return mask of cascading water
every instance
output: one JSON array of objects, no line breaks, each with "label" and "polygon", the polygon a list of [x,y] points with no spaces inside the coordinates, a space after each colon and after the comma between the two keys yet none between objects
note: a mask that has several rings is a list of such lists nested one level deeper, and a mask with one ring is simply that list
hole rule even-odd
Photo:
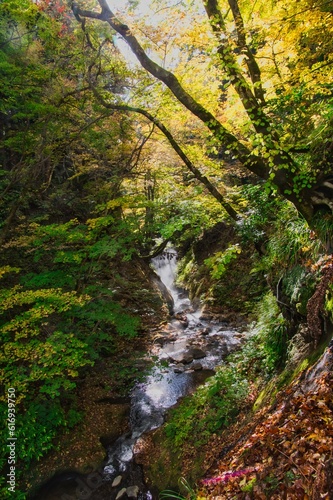
[{"label": "cascading water", "polygon": [[175,284],[177,271],[177,252],[173,249],[171,249],[152,259],[152,265],[159,276],[164,285],[168,288],[174,301],[174,313],[178,313],[183,311],[192,309],[191,303],[189,299],[185,293],[178,288],[177,288]]},{"label": "cascading water", "polygon": [[[167,360],[169,364],[168,368],[157,365],[153,371],[146,379],[144,383],[137,385],[132,394],[131,401],[131,434],[118,440],[115,446],[109,451],[108,464],[104,470],[112,479],[117,473],[125,471],[133,457],[133,448],[137,439],[144,433],[154,429],[162,425],[166,410],[176,404],[179,399],[190,392],[209,375],[213,374],[212,369],[219,363],[231,344],[236,344],[240,341],[233,338],[234,331],[223,329],[224,342],[217,338],[221,332],[221,323],[212,324],[200,319],[201,311],[194,311],[189,298],[175,286],[175,281],[177,266],[177,254],[175,250],[171,249],[152,260],[152,264],[162,281],[168,288],[174,300],[175,318],[171,321],[164,345],[159,349],[158,356],[160,360]],[[168,341],[169,336],[173,338],[172,342]],[[227,346],[226,338],[230,338]]]},{"label": "cascading water", "polygon": [[[104,468],[104,472],[109,475],[110,479],[119,472],[125,472],[133,456],[133,449],[136,441],[142,434],[159,427],[163,424],[166,410],[175,404],[179,398],[188,393],[195,386],[191,376],[187,374],[180,376],[170,369],[157,365],[143,383],[137,385],[132,393],[130,421],[131,425],[131,434],[120,438],[108,453],[108,465]],[[174,301],[175,312],[181,311],[183,307],[190,308],[190,302],[188,298],[183,299],[175,285],[175,280],[177,265],[177,252],[173,249],[152,260],[152,264],[164,285],[168,288]],[[166,359],[165,353],[161,351],[160,359]]]},{"label": "cascading water", "polygon": [[[87,479],[82,491],[77,487],[70,490],[72,496],[68,496],[67,491],[58,496],[47,495],[47,500],[56,499],[64,500],[73,499],[109,500],[124,497],[147,499],[153,498],[144,483],[141,468],[135,464],[134,455],[135,444],[143,434],[159,427],[163,424],[166,411],[185,395],[190,393],[209,376],[213,374],[214,367],[222,362],[224,356],[241,341],[233,329],[228,329],[220,323],[202,320],[200,310],[195,310],[186,294],[174,285],[177,267],[177,251],[170,249],[152,260],[152,264],[161,280],[171,293],[174,303],[174,316],[162,334],[162,345],[155,347],[153,353],[162,363],[158,363],[143,383],[138,383],[131,394],[130,431],[118,439],[107,451],[107,462],[98,473],[98,480],[95,487],[87,487]],[[117,486],[111,486],[121,476],[121,483]],[[76,484],[82,479],[76,476]]]}]

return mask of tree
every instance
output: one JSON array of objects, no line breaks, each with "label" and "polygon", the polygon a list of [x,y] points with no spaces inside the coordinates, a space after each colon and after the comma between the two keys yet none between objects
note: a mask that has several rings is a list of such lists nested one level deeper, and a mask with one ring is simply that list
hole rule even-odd
[{"label": "tree", "polygon": [[[206,0],[204,6],[211,29],[216,38],[216,43],[211,42],[218,56],[215,60],[237,94],[247,115],[249,123],[247,135],[240,138],[234,134],[211,112],[190,94],[174,73],[166,69],[152,60],[144,49],[132,29],[115,16],[106,0],[98,0],[101,11],[83,9],[78,1],[72,3],[73,10],[80,19],[89,18],[108,23],[110,27],[124,39],[144,69],[168,88],[176,99],[208,127],[222,152],[233,155],[249,170],[267,182],[283,196],[292,202],[312,226],[318,206],[332,212],[331,196],[326,196],[325,190],[332,192],[332,167],[329,163],[318,169],[311,162],[311,153],[309,145],[305,146],[307,137],[302,137],[300,148],[292,148],[284,139],[283,122],[280,118],[278,125],[274,123],[278,117],[274,116],[272,107],[267,105],[264,89],[265,84],[272,82],[275,86],[274,99],[281,91],[281,81],[277,86],[272,78],[269,82],[264,80],[255,53],[261,44],[265,45],[272,42],[266,29],[262,28],[261,33],[257,27],[252,37],[244,21],[239,2],[232,0],[223,3],[224,11],[217,0]],[[320,4],[310,7],[305,0],[299,6],[293,3],[290,9],[283,3],[284,15],[294,21],[301,19],[305,6],[318,19],[325,20],[330,13],[322,12]],[[288,25],[281,12],[275,11],[274,16],[281,16],[278,20],[280,33],[284,31],[284,23]],[[274,57],[273,63],[276,67],[276,75],[280,71],[278,58]],[[293,87],[289,87],[287,94],[300,87],[299,79]],[[313,131],[316,127],[312,114],[307,118],[313,121]],[[326,79],[320,86],[327,85],[330,80]],[[305,163],[303,152],[309,154]],[[242,6],[244,11],[248,6],[246,1]],[[300,34],[293,39],[299,42]],[[240,61],[236,54],[242,55]],[[325,52],[326,59],[331,57]],[[256,49],[255,38],[258,40]],[[324,66],[328,66],[327,59]]]},{"label": "tree", "polygon": [[[88,85],[84,86],[84,77],[92,64],[99,65],[102,58],[104,71],[111,73],[117,88],[124,84],[125,76],[114,47],[109,47],[106,58],[102,50],[92,51],[90,46],[98,35],[90,30],[89,34],[79,29],[75,31],[71,24],[73,14],[64,12],[65,8],[56,2],[51,9],[49,1],[37,4],[27,1],[1,4],[0,11],[1,32],[0,49],[1,106],[0,111],[0,160],[1,168],[0,191],[1,243],[7,240],[11,231],[15,233],[15,223],[44,208],[54,219],[67,213],[67,217],[76,216],[84,220],[90,213],[92,192],[100,193],[93,203],[102,202],[119,195],[119,187],[128,170],[132,151],[135,146],[134,133],[130,118],[113,110],[96,110]],[[72,192],[74,188],[86,202],[72,206]]]},{"label": "tree", "polygon": [[[54,439],[58,432],[76,424],[81,417],[74,406],[76,381],[100,356],[112,353],[120,337],[131,338],[137,334],[140,323],[137,312],[128,313],[112,289],[120,289],[125,281],[118,276],[119,271],[137,250],[138,240],[127,219],[122,217],[122,202],[109,203],[120,195],[121,184],[129,175],[136,158],[137,141],[131,118],[114,110],[98,109],[88,86],[84,87],[84,76],[92,64],[98,65],[102,58],[104,71],[112,74],[114,81],[113,89],[119,90],[126,80],[114,47],[110,46],[106,55],[92,49],[98,37],[91,29],[88,34],[80,28],[75,31],[60,2],[35,3],[28,0],[14,0],[0,3],[0,234],[1,246],[0,269],[0,327],[1,333],[0,372],[4,387],[15,387],[17,395],[16,410],[23,416],[17,423],[17,487],[33,461],[38,459],[54,446]],[[1,498],[10,498],[5,472],[0,483]],[[3,472],[8,465],[6,444],[1,447],[0,467]],[[6,405],[2,394],[0,404],[1,417],[5,418]],[[5,443],[7,430],[3,428],[0,441]]]}]

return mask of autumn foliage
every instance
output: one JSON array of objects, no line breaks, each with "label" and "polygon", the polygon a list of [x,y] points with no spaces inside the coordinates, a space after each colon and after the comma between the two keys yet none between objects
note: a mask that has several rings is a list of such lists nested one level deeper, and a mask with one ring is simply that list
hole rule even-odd
[{"label": "autumn foliage", "polygon": [[333,484],[333,434],[332,377],[333,359],[332,348],[328,348],[322,360],[316,365],[300,376],[287,390],[279,393],[272,408],[265,406],[258,412],[247,426],[236,426],[228,431],[228,440],[236,443],[229,452],[210,469],[202,483],[203,487],[198,496],[216,500],[229,499],[315,500],[332,498]]}]

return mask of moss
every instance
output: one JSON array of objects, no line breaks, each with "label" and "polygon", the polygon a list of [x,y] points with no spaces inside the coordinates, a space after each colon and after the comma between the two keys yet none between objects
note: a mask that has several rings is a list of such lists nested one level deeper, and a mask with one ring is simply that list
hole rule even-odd
[{"label": "moss", "polygon": [[205,456],[205,452],[197,449],[195,450],[190,459],[183,457],[181,452],[170,446],[170,440],[166,437],[165,430],[165,426],[160,427],[151,437],[143,456],[136,458],[139,463],[143,462],[148,485],[151,484],[159,491],[167,490],[180,491],[179,482],[180,478],[185,477],[188,483],[192,486],[198,479],[202,477],[202,473]]},{"label": "moss", "polygon": [[327,296],[326,294],[325,310],[327,314],[329,322],[332,324],[333,324],[333,286],[332,284],[328,287]]},{"label": "moss", "polygon": [[320,344],[311,354],[304,359],[300,361],[298,365],[293,370],[286,368],[280,374],[271,379],[260,393],[253,406],[253,411],[258,411],[264,404],[272,404],[276,395],[280,390],[289,385],[303,372],[316,363],[323,353],[328,344],[329,339],[325,338]]},{"label": "moss", "polygon": [[253,411],[255,412],[259,410],[263,405],[273,401],[274,398],[278,391],[275,378],[272,379],[272,380],[268,382],[266,386],[260,393],[255,402],[253,406]]}]

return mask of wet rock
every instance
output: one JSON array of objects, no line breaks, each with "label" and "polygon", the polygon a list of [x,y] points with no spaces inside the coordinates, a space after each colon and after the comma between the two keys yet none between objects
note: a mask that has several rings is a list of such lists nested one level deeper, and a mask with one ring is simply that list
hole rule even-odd
[{"label": "wet rock", "polygon": [[185,330],[187,328],[188,324],[189,323],[182,321],[178,320],[174,319],[176,320],[173,320],[173,324],[176,330],[179,331],[181,329]]},{"label": "wet rock", "polygon": [[173,373],[180,373],[178,374],[184,373],[185,369],[185,367],[183,366],[178,366],[176,367],[175,367],[173,371],[175,372]]},{"label": "wet rock", "polygon": [[204,336],[209,335],[209,334],[212,330],[211,328],[207,327],[205,328],[204,328],[200,330],[198,330],[197,334],[200,335]]},{"label": "wet rock", "polygon": [[220,345],[220,341],[215,336],[214,338],[210,338],[207,343],[207,346],[212,347],[218,347]]},{"label": "wet rock", "polygon": [[192,312],[193,311],[193,307],[192,309],[190,301],[188,298],[183,298],[183,301],[178,304],[178,309],[183,312],[188,313]]},{"label": "wet rock", "polygon": [[189,322],[188,318],[187,318],[186,314],[180,313],[176,313],[174,316],[185,329],[188,326]]},{"label": "wet rock", "polygon": [[172,315],[174,310],[174,301],[172,296],[170,292],[158,275],[154,273],[155,275],[153,279],[152,277],[152,283],[157,287],[161,294],[168,307],[168,308],[170,315]]},{"label": "wet rock", "polygon": [[192,347],[188,352],[189,355],[193,357],[193,359],[201,359],[207,356],[206,352],[201,349],[197,347]]},{"label": "wet rock", "polygon": [[112,487],[116,487],[119,486],[122,480],[122,476],[120,475],[119,475],[113,480],[112,485]]},{"label": "wet rock", "polygon": [[191,363],[193,360],[193,355],[190,353],[184,353],[182,363],[187,364]]},{"label": "wet rock", "polygon": [[228,344],[226,342],[222,342],[219,346],[219,348],[221,352],[224,356],[230,353],[230,350]]},{"label": "wet rock", "polygon": [[165,342],[166,339],[165,338],[163,335],[156,335],[154,338],[153,342],[158,345],[163,346]]},{"label": "wet rock", "polygon": [[122,488],[118,493],[116,497],[116,500],[118,500],[124,497],[125,497],[126,493],[127,495],[127,490],[126,488]]},{"label": "wet rock", "polygon": [[222,330],[229,327],[230,326],[230,322],[229,321],[225,321],[226,320],[218,322],[220,323],[221,327],[219,331],[223,331]]},{"label": "wet rock", "polygon": [[185,321],[187,320],[187,316],[183,313],[179,312],[174,314],[174,318],[176,318],[178,320]]},{"label": "wet rock", "polygon": [[203,367],[201,363],[199,362],[195,362],[194,364],[193,362],[192,369],[195,371],[199,371],[203,369]]},{"label": "wet rock", "polygon": [[213,314],[209,313],[203,313],[199,318],[199,320],[204,321],[209,321],[213,319]]},{"label": "wet rock", "polygon": [[135,498],[135,500],[138,496],[139,492],[140,491],[138,486],[131,486],[126,489],[126,493],[129,499],[130,498]]},{"label": "wet rock", "polygon": [[171,360],[177,363],[189,364],[190,363],[193,361],[193,356],[191,353],[187,352],[178,352],[180,353],[176,353],[169,356]]},{"label": "wet rock", "polygon": [[170,342],[175,342],[177,339],[178,338],[177,335],[173,335],[171,336],[167,339],[169,343]]}]

